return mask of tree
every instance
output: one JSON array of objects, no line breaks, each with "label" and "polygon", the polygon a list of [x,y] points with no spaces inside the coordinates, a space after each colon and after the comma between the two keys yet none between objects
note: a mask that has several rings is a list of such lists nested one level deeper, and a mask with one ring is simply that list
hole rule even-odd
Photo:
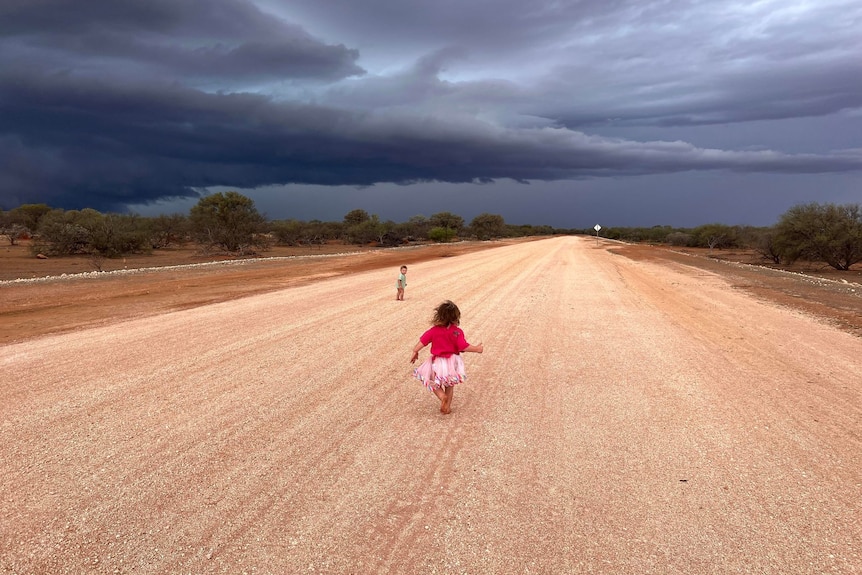
[{"label": "tree", "polygon": [[644,237],[645,240],[652,243],[662,243],[666,241],[668,235],[674,231],[670,226],[664,225],[657,225],[645,230]]},{"label": "tree", "polygon": [[45,204],[25,204],[7,211],[0,210],[0,236],[5,235],[11,245],[15,245],[19,238],[34,235],[37,231],[40,219],[46,214],[51,211],[51,208]]},{"label": "tree", "polygon": [[88,254],[112,258],[126,254],[148,252],[152,246],[152,232],[148,221],[135,214],[91,214],[91,216],[85,225],[89,232],[89,245],[87,249]]},{"label": "tree", "polygon": [[365,244],[376,241],[381,242],[386,233],[391,229],[390,223],[384,223],[380,221],[379,216],[375,214],[357,224],[351,226],[347,226],[346,233],[348,241],[355,244]]},{"label": "tree", "polygon": [[113,257],[131,253],[141,253],[151,250],[152,232],[149,220],[134,214],[104,214],[89,208],[79,210],[64,211],[60,209],[50,211],[41,217],[38,232],[38,240],[33,247],[34,251],[45,252],[55,255],[89,255],[94,258]]},{"label": "tree", "polygon": [[197,241],[207,246],[220,248],[229,252],[244,253],[252,247],[266,247],[267,241],[262,233],[265,219],[255,208],[253,200],[235,191],[204,196],[190,211],[190,221],[193,235]]},{"label": "tree", "polygon": [[675,231],[668,234],[665,239],[665,242],[672,246],[679,247],[687,247],[693,245],[693,239],[691,234],[679,231]]},{"label": "tree", "polygon": [[428,238],[433,241],[440,243],[445,243],[451,241],[455,236],[455,232],[453,229],[445,227],[436,227],[430,229],[428,233]]},{"label": "tree", "polygon": [[426,238],[429,230],[431,226],[428,218],[422,215],[417,215],[409,218],[406,223],[401,224],[404,237],[408,239],[417,239]]},{"label": "tree", "polygon": [[790,261],[800,258],[816,261],[821,261],[838,270],[849,270],[852,265],[862,261],[862,208],[857,204],[843,205],[811,203],[792,207],[783,214],[775,228],[776,232],[776,241],[785,260]]},{"label": "tree", "polygon": [[449,212],[440,212],[431,216],[429,220],[430,227],[435,228],[447,228],[453,231],[455,236],[464,226],[464,221],[461,217]]},{"label": "tree", "polygon": [[781,264],[783,259],[782,250],[777,237],[777,231],[773,228],[750,228],[745,230],[746,237],[745,242],[746,246],[752,249],[757,253],[765,260],[777,265]]},{"label": "tree", "polygon": [[542,236],[550,236],[559,232],[549,225],[535,226],[528,224],[524,224],[516,225],[506,224],[503,236],[506,237],[519,237]]},{"label": "tree", "polygon": [[716,223],[698,226],[692,232],[696,242],[699,247],[707,247],[711,250],[731,247],[736,244],[736,230],[732,227],[727,225]]},{"label": "tree", "polygon": [[377,231],[378,235],[377,240],[379,245],[384,246],[394,246],[401,243],[401,238],[398,232],[397,224],[391,220],[387,220],[379,224]]},{"label": "tree", "polygon": [[350,228],[349,227],[361,224],[372,218],[365,210],[359,209],[354,209],[349,212],[344,216],[343,221],[346,227]]},{"label": "tree", "polygon": [[189,232],[189,222],[187,217],[181,214],[172,214],[170,215],[160,215],[154,218],[149,218],[149,224],[151,232],[151,244],[153,248],[165,248],[170,245],[177,244],[181,245],[185,243]]},{"label": "tree", "polygon": [[343,238],[345,234],[344,230],[345,226],[342,222],[323,222],[319,220],[312,220],[308,222],[300,222],[299,238],[299,242],[304,245],[320,246],[324,244],[328,241]]},{"label": "tree", "polygon": [[35,234],[38,230],[41,218],[53,210],[46,204],[23,204],[9,211],[14,222],[23,225],[31,235]]},{"label": "tree", "polygon": [[33,244],[32,248],[35,253],[43,252],[52,255],[72,255],[89,253],[91,236],[89,228],[100,214],[94,210],[86,209],[81,211],[71,210],[54,209],[43,215],[39,220],[38,235],[38,241]]},{"label": "tree", "polygon": [[271,231],[276,238],[278,243],[282,245],[293,246],[298,245],[301,241],[303,233],[303,223],[293,219],[272,222],[270,227]]},{"label": "tree", "polygon": [[26,232],[26,228],[22,224],[18,222],[13,212],[0,210],[0,236],[6,236],[10,245],[16,245],[18,239]]},{"label": "tree", "polygon": [[483,213],[472,219],[470,226],[472,233],[480,240],[485,240],[503,237],[506,233],[506,227],[504,219],[501,215]]}]

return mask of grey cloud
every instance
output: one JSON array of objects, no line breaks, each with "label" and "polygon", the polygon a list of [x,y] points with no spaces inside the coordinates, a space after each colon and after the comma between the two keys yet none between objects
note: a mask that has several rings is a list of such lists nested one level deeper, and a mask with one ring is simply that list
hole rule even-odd
[{"label": "grey cloud", "polygon": [[[288,2],[271,1],[267,3],[286,14],[321,23],[332,34],[357,38],[378,37],[388,44],[397,44],[408,50],[420,45],[424,51],[432,51],[449,46],[470,45],[475,53],[511,54],[547,43],[556,44],[560,39],[583,27],[587,31],[592,26],[604,26],[615,14],[645,11],[650,2],[633,3],[628,0],[584,0],[577,2],[549,2],[545,0],[440,0],[433,2],[418,0],[367,0],[361,3],[350,0],[292,0]],[[673,0],[660,2],[668,10],[687,4],[686,0]]]},{"label": "grey cloud", "polygon": [[[605,124],[669,126],[706,125],[825,115],[862,107],[862,37],[857,32],[862,25],[862,6],[834,2],[748,5],[734,2],[591,2],[563,3],[536,1],[511,3],[459,2],[457,6],[445,4],[374,2],[372,10],[339,0],[329,21],[340,22],[348,35],[354,30],[397,41],[401,50],[419,49],[427,62],[443,62],[439,55],[458,49],[459,58],[448,57],[434,72],[441,78],[468,76],[455,84],[444,84],[415,73],[412,78],[390,75],[386,80],[401,80],[395,87],[382,82],[351,90],[365,100],[384,106],[399,99],[398,105],[458,105],[497,113],[502,106],[513,122],[517,113],[578,129]],[[304,12],[321,13],[323,5],[299,0]],[[475,70],[496,70],[504,75],[477,77]],[[493,86],[478,95],[470,93],[473,88]],[[376,16],[382,11],[392,16],[383,23]],[[512,89],[501,93],[497,88],[507,83]]]},{"label": "grey cloud", "polygon": [[[196,189],[216,185],[250,188],[268,184],[288,183],[369,185],[379,182],[410,183],[420,181],[465,182],[510,178],[517,180],[553,180],[620,174],[669,173],[690,170],[728,170],[752,172],[831,172],[862,169],[859,152],[834,155],[790,155],[769,151],[741,152],[701,149],[682,142],[639,142],[590,136],[563,128],[509,129],[465,117],[366,114],[304,104],[282,103],[250,94],[210,94],[177,86],[98,85],[66,75],[39,78],[3,77],[0,96],[5,112],[0,120],[0,133],[27,135],[4,140],[16,151],[1,169],[7,181],[17,181],[22,201],[48,200],[55,205],[72,206],[86,193],[92,206],[112,209],[127,203],[194,194]],[[27,179],[26,172],[37,170],[40,177]]]},{"label": "grey cloud", "polygon": [[762,120],[774,120],[829,115],[862,108],[862,60],[835,62],[830,69],[756,70],[725,76],[718,72],[708,77],[691,78],[663,87],[656,85],[653,90],[637,99],[596,100],[584,102],[584,106],[574,110],[564,102],[565,90],[543,102],[534,102],[524,106],[525,111],[551,118],[569,127],[580,128],[608,124],[639,126],[679,126],[729,124]]},{"label": "grey cloud", "polygon": [[62,0],[48,0],[41,2],[25,2],[5,7],[0,15],[0,49],[17,57],[6,59],[11,67],[23,56],[27,58],[29,67],[38,66],[48,70],[74,70],[78,73],[103,76],[148,75],[159,77],[179,76],[184,80],[221,78],[231,82],[247,79],[266,79],[317,78],[328,81],[363,74],[364,70],[356,64],[358,50],[322,42],[297,25],[282,21],[262,12],[253,4],[236,0],[162,0],[143,2],[117,0],[88,0],[74,3]]},{"label": "grey cloud", "polygon": [[635,17],[618,15],[606,26],[595,30],[595,38],[574,39],[566,59],[549,56],[553,66],[534,88],[536,96],[525,108],[532,113],[553,118],[574,129],[605,124],[671,126],[718,124],[827,115],[862,107],[862,37],[857,32],[862,24],[862,5],[833,2],[747,5],[743,3],[718,2],[701,5],[682,6],[660,22],[658,15]]},{"label": "grey cloud", "polygon": [[73,2],[66,0],[11,0],[0,5],[0,32],[3,36],[84,35],[107,30],[130,34],[143,32],[168,36],[192,37],[275,38],[285,30],[283,23],[265,14],[252,2],[240,0],[149,0],[145,3],[134,0],[81,0]]},{"label": "grey cloud", "polygon": [[[107,210],[173,197],[194,197],[200,189],[222,185],[247,189],[273,184],[371,185],[375,183],[545,181],[723,170],[736,173],[833,174],[862,169],[859,150],[828,151],[799,138],[785,145],[779,136],[789,123],[822,116],[835,126],[839,115],[862,108],[862,6],[837,1],[773,3],[601,0],[556,3],[549,0],[445,0],[435,3],[412,0],[255,0],[14,0],[0,6],[0,204],[42,201],[63,207],[90,206]],[[862,147],[857,135],[829,139],[848,149]],[[736,126],[751,137],[726,138],[721,130]],[[773,136],[766,144],[753,133],[763,128]]]}]

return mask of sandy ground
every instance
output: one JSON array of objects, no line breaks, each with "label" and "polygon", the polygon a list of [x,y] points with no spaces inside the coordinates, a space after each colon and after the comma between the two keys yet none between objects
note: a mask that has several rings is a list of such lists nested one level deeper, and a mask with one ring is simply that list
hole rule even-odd
[{"label": "sandy ground", "polygon": [[400,266],[437,258],[445,258],[531,240],[519,239],[494,242],[463,242],[441,245],[419,245],[389,249],[360,248],[338,244],[312,248],[277,247],[253,258],[241,259],[203,255],[194,247],[156,251],[152,254],[104,260],[102,273],[96,272],[90,259],[85,257],[37,259],[32,256],[28,245],[5,247],[0,254],[0,344],[25,340],[34,336],[56,333],[205,305],[374,269],[395,268],[395,278]]},{"label": "sandy ground", "polygon": [[[3,573],[692,573],[857,574],[862,564],[862,403],[858,284],[784,275],[680,254],[666,257],[582,238],[562,237],[415,261],[410,268],[406,302],[394,301],[395,265],[339,274],[333,259],[326,280],[297,279],[288,271],[242,293],[223,288],[218,297],[130,309],[130,292],[116,300],[119,316],[104,315],[87,325],[8,329],[19,318],[46,316],[44,283],[2,286],[5,332],[14,334],[0,348],[0,512],[0,564]],[[451,415],[439,414],[437,400],[410,377],[409,354],[436,304],[446,297],[460,305],[468,341],[485,343],[485,353],[465,356],[469,380],[456,389]],[[170,294],[213,279],[166,270],[149,274],[59,281],[73,300],[101,285]],[[828,305],[798,295],[819,289]],[[149,288],[133,282],[150,276]]]}]

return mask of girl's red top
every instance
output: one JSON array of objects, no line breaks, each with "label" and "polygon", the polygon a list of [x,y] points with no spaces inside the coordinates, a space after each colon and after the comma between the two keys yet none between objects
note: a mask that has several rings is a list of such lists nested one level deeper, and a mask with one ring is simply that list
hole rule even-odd
[{"label": "girl's red top", "polygon": [[458,354],[470,345],[465,338],[464,332],[456,325],[450,325],[446,327],[438,326],[433,326],[420,336],[420,342],[424,345],[431,343],[431,348],[430,352],[432,356],[444,357],[448,357],[454,354]]}]

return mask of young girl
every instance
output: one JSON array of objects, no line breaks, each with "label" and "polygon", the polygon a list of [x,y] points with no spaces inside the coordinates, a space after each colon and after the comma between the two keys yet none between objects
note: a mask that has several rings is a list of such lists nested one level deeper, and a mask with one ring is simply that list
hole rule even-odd
[{"label": "young girl", "polygon": [[463,381],[466,377],[464,363],[460,355],[461,352],[483,353],[483,344],[471,345],[466,341],[464,333],[460,328],[460,309],[452,302],[447,300],[437,306],[433,320],[433,326],[420,336],[419,341],[414,347],[410,362],[415,364],[420,350],[431,343],[431,356],[414,370],[414,375],[432,392],[437,396],[441,403],[440,411],[445,414],[449,413],[455,385]]},{"label": "young girl", "polygon": [[399,275],[397,280],[396,287],[397,291],[396,296],[396,301],[404,301],[404,294],[407,283],[406,279],[407,270],[407,266],[401,266]]}]

